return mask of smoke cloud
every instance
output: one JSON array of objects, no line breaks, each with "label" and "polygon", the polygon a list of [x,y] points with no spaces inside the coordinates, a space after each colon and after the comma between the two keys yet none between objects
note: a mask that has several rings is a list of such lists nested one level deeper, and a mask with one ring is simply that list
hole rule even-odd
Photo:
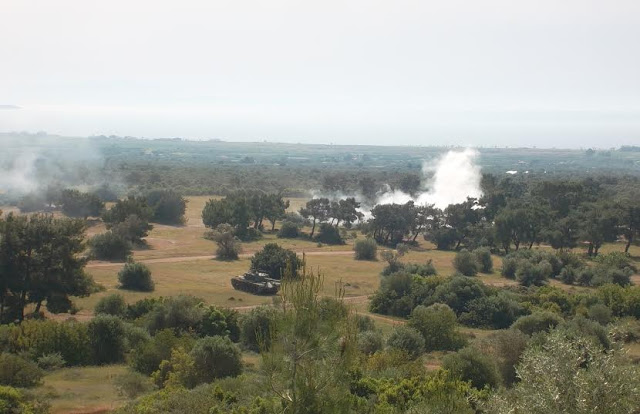
[{"label": "smoke cloud", "polygon": [[[434,204],[438,208],[443,209],[450,205],[463,202],[468,197],[479,198],[482,194],[480,183],[481,179],[480,167],[475,162],[479,155],[478,151],[468,148],[462,151],[450,151],[437,160],[435,164],[423,163],[423,187],[425,191],[414,197],[401,191],[386,192],[377,199],[377,204],[403,204],[409,201],[413,201],[418,205]],[[434,173],[431,178],[427,179],[430,173]]]}]

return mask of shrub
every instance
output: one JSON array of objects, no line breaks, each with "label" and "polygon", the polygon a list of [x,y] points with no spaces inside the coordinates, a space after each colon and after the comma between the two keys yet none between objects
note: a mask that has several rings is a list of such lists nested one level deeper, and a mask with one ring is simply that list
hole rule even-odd
[{"label": "shrub", "polygon": [[382,334],[378,331],[372,330],[360,332],[357,337],[357,342],[360,352],[367,355],[371,355],[383,349],[383,338]]},{"label": "shrub", "polygon": [[162,298],[144,298],[132,304],[127,305],[126,315],[126,319],[133,320],[145,315],[152,311],[156,306],[160,304],[163,300]]},{"label": "shrub", "polygon": [[186,205],[187,201],[181,196],[172,190],[156,190],[146,194],[146,199],[153,212],[153,218],[157,223],[176,224],[183,224],[185,220],[184,216],[186,209]]},{"label": "shrub", "polygon": [[485,273],[491,273],[493,269],[493,262],[490,250],[485,247],[474,249],[473,254],[478,264],[480,272]]},{"label": "shrub", "polygon": [[124,323],[125,330],[126,348],[129,349],[138,348],[146,343],[152,339],[149,333],[146,329],[133,325],[129,323]]},{"label": "shrub", "polygon": [[504,329],[496,332],[485,338],[474,341],[474,345],[478,350],[492,358],[502,378],[504,385],[509,386],[517,380],[516,366],[520,360],[522,354],[528,347],[529,337],[520,331],[513,329]]},{"label": "shrub", "polygon": [[164,329],[156,333],[150,340],[140,344],[134,349],[131,356],[130,363],[133,369],[146,375],[150,375],[158,369],[163,360],[170,360],[172,349],[180,347],[190,349],[193,341],[191,337],[187,336],[183,337],[178,337],[172,329]]},{"label": "shrub", "polygon": [[376,241],[372,238],[367,238],[362,240],[356,240],[354,244],[355,258],[357,260],[370,260],[372,261],[377,259],[377,245]]},{"label": "shrub", "polygon": [[242,316],[240,320],[240,340],[242,345],[253,351],[257,352],[261,351],[261,347],[268,349],[270,345],[271,334],[274,327],[274,323],[277,317],[277,313],[275,309],[267,306],[260,306],[253,309],[248,313]]},{"label": "shrub", "polygon": [[125,289],[139,291],[149,292],[154,290],[154,282],[152,281],[150,269],[143,263],[128,262],[118,274],[118,279],[120,283],[120,288]]},{"label": "shrub", "polygon": [[198,330],[205,314],[206,310],[201,299],[193,296],[183,295],[167,298],[155,306],[146,316],[146,327],[152,334],[160,330],[170,328],[179,331],[185,332]]},{"label": "shrub", "polygon": [[400,325],[395,327],[387,341],[387,346],[393,349],[399,350],[404,352],[412,358],[414,359],[423,354],[425,347],[425,341],[421,333],[415,329],[407,326]]},{"label": "shrub", "polygon": [[123,296],[115,293],[104,297],[99,300],[94,309],[94,314],[105,314],[117,316],[121,317],[125,315],[126,309],[126,304]]},{"label": "shrub", "polygon": [[519,330],[527,335],[531,335],[538,332],[549,331],[558,325],[562,322],[562,318],[555,313],[543,311],[544,312],[538,312],[521,317],[512,325],[512,328]]},{"label": "shrub", "polygon": [[516,279],[516,273],[518,265],[518,260],[515,258],[505,257],[502,261],[502,266],[501,273],[505,278],[512,279]]},{"label": "shrub", "polygon": [[152,391],[154,387],[150,380],[150,378],[138,372],[132,371],[128,371],[125,373],[117,376],[114,380],[114,385],[120,395],[123,395],[130,399],[135,398],[142,394]]},{"label": "shrub", "polygon": [[459,315],[464,312],[469,312],[473,300],[487,296],[487,289],[482,282],[476,279],[462,276],[456,276],[448,279],[436,287],[433,294],[428,300],[429,304],[434,303],[445,303]]},{"label": "shrub", "polygon": [[269,243],[264,246],[262,250],[254,254],[254,255],[251,259],[251,270],[258,271],[262,271],[268,273],[270,277],[277,279],[281,278],[288,266],[292,267],[290,275],[297,276],[298,270],[302,265],[302,261],[297,256],[295,252],[291,250],[282,248],[277,243]]},{"label": "shrub", "polygon": [[466,276],[475,276],[478,272],[478,265],[476,261],[476,257],[472,253],[465,249],[464,249],[457,253],[453,261],[453,265],[456,270],[462,274]]},{"label": "shrub", "polygon": [[133,245],[144,245],[144,241],[142,239],[148,235],[149,231],[154,227],[146,221],[140,218],[136,215],[130,215],[123,221],[115,224],[111,227],[111,231],[115,234],[120,236]]},{"label": "shrub", "polygon": [[34,360],[40,356],[44,355],[60,353],[68,365],[81,365],[89,363],[91,352],[88,333],[87,324],[75,322],[66,322],[60,323],[49,320],[25,320],[20,325],[6,326],[0,327],[0,337],[7,338],[5,348],[8,352],[19,353],[28,353],[29,357]]},{"label": "shrub", "polygon": [[293,239],[299,237],[300,234],[298,225],[291,222],[286,221],[282,223],[280,230],[276,233],[278,238],[286,238]]},{"label": "shrub", "polygon": [[531,285],[540,286],[546,282],[550,265],[547,261],[546,265],[542,263],[538,264],[533,264],[529,262],[521,262],[516,272],[516,278],[519,283],[524,286],[533,286]]},{"label": "shrub", "polygon": [[46,371],[52,371],[61,368],[65,366],[66,362],[60,353],[51,353],[53,354],[48,354],[38,357],[37,362],[38,367]]},{"label": "shrub", "polygon": [[612,311],[606,306],[602,304],[595,304],[588,308],[587,314],[588,318],[597,322],[602,325],[606,325],[610,323],[612,319]]},{"label": "shrub", "polygon": [[345,244],[340,234],[339,230],[335,227],[328,223],[321,223],[319,231],[315,239],[317,242],[332,245],[340,245]]},{"label": "shrub", "polygon": [[494,361],[486,355],[473,348],[468,347],[461,350],[456,353],[448,355],[444,357],[442,367],[452,375],[465,381],[469,381],[474,388],[481,389],[487,386],[495,389],[500,383],[500,375]]},{"label": "shrub", "polygon": [[216,258],[220,260],[237,260],[242,249],[241,241],[236,237],[234,228],[228,224],[220,224],[213,230],[208,232],[204,237],[217,243]]},{"label": "shrub", "polygon": [[412,313],[408,322],[408,326],[415,329],[421,333],[425,342],[425,349],[427,352],[435,350],[455,350],[461,348],[465,343],[464,338],[456,331],[457,321],[456,315],[450,307],[444,304],[435,304],[427,307],[421,305],[415,308]]},{"label": "shrub", "polygon": [[432,262],[432,259],[429,259],[426,264],[411,263],[405,264],[399,263],[402,269],[406,272],[412,274],[416,274],[420,276],[432,276],[437,274],[437,271],[435,267]]},{"label": "shrub", "polygon": [[92,237],[89,241],[90,252],[93,257],[100,260],[124,260],[131,255],[132,246],[124,237],[111,231],[106,232]]},{"label": "shrub", "polygon": [[38,385],[43,377],[43,373],[34,362],[29,361],[13,354],[3,353],[0,356],[0,385],[5,385],[17,387],[32,387]]},{"label": "shrub", "polygon": [[29,396],[24,394],[21,390],[8,386],[0,386],[0,412],[10,414],[44,414],[49,412],[46,403],[42,404],[37,402],[33,403],[30,400]]},{"label": "shrub", "polygon": [[375,324],[374,319],[367,315],[364,315],[356,314],[356,321],[359,333],[360,332],[362,332],[375,330]]},{"label": "shrub", "polygon": [[229,377],[230,376],[234,377],[238,375],[242,372],[242,360],[240,351],[234,343],[227,337],[215,336],[201,338],[196,342],[190,353],[195,363],[197,380],[198,383],[207,383],[212,381],[217,378]]},{"label": "shrub", "polygon": [[121,362],[124,360],[125,348],[126,343],[124,323],[119,318],[109,315],[98,315],[88,323],[88,328],[89,340],[92,351],[92,362],[98,365]]}]

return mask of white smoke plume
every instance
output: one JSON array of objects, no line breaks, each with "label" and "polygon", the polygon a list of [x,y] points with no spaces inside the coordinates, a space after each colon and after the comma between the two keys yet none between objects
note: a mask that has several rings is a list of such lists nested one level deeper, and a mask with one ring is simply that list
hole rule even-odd
[{"label": "white smoke plume", "polygon": [[38,188],[38,183],[35,174],[35,163],[38,158],[38,154],[34,152],[24,152],[8,163],[0,167],[0,191],[17,191],[26,193],[34,190]]},{"label": "white smoke plume", "polygon": [[422,172],[426,178],[432,171],[434,176],[430,179],[423,178],[423,187],[425,191],[414,197],[401,191],[388,192],[381,194],[377,200],[377,204],[403,204],[409,201],[413,201],[418,205],[434,204],[438,208],[443,209],[452,204],[464,202],[467,197],[479,198],[482,194],[480,185],[481,177],[480,167],[475,162],[479,154],[476,150],[468,148],[462,151],[450,151],[437,160],[435,164],[423,163]]}]

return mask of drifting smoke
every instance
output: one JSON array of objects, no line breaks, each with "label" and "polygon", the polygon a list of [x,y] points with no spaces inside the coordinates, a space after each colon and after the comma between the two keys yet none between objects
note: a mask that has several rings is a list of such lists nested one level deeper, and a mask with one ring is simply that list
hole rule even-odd
[{"label": "drifting smoke", "polygon": [[464,202],[467,197],[479,198],[482,194],[480,185],[481,177],[480,167],[474,164],[479,154],[476,150],[466,149],[462,151],[449,151],[437,161],[435,165],[423,164],[422,171],[425,177],[433,171],[433,177],[428,180],[423,178],[423,187],[427,190],[414,197],[401,191],[386,192],[377,199],[377,204],[403,204],[409,201],[413,201],[418,205],[434,204],[438,208],[443,209],[452,204]]},{"label": "drifting smoke", "polygon": [[38,188],[38,183],[35,175],[36,171],[36,162],[38,158],[38,154],[31,152],[24,152],[15,159],[0,167],[0,191],[15,191],[24,193],[32,191]]}]

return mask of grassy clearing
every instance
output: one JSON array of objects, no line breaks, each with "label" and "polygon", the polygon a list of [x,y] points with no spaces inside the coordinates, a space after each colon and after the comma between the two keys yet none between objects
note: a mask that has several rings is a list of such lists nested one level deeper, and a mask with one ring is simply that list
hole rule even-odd
[{"label": "grassy clearing", "polygon": [[92,413],[107,412],[125,404],[129,400],[124,396],[120,396],[114,386],[114,379],[127,371],[126,365],[109,365],[111,366],[64,368],[53,372],[45,376],[42,385],[35,389],[35,393],[46,396],[51,404],[51,413]]}]

